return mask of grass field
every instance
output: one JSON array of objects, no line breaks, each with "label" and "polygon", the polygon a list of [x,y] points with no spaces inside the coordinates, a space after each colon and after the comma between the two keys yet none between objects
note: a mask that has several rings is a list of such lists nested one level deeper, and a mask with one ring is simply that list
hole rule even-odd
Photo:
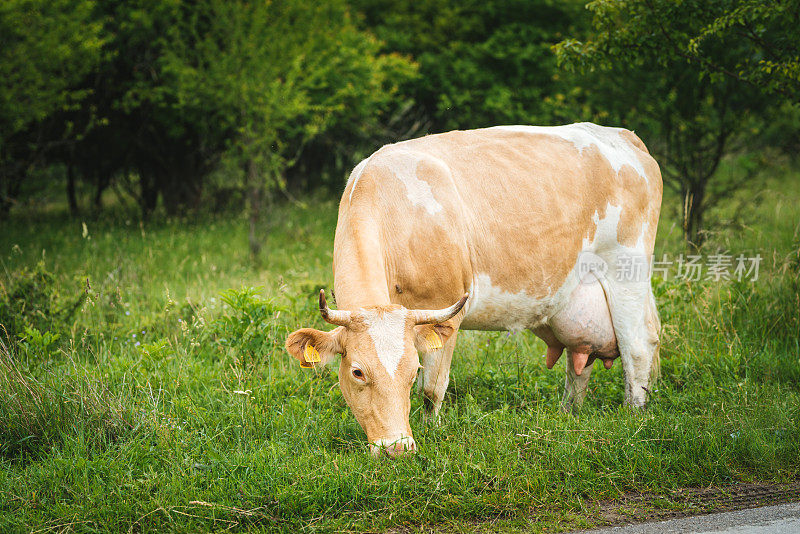
[{"label": "grass field", "polygon": [[[324,327],[314,300],[319,287],[332,287],[331,256],[337,202],[313,199],[308,206],[285,205],[270,215],[274,224],[259,268],[248,259],[245,221],[234,217],[142,223],[121,213],[82,223],[53,212],[15,217],[0,231],[0,316],[8,333],[0,357],[0,532],[278,530],[287,532],[385,529],[395,527],[471,530],[479,520],[498,519],[491,529],[558,530],[594,524],[592,502],[636,490],[662,495],[677,487],[718,485],[742,480],[785,481],[800,475],[800,260],[800,173],[788,171],[770,179],[764,189],[745,191],[712,215],[718,223],[703,251],[763,256],[756,282],[656,280],[656,293],[663,320],[662,377],[645,412],[624,409],[622,366],[594,371],[586,404],[579,417],[560,412],[564,364],[549,372],[543,361],[544,344],[531,334],[467,332],[460,340],[440,426],[424,426],[420,399],[414,398],[411,418],[420,453],[393,461],[370,458],[363,433],[343,401],[334,369],[320,373],[302,369],[282,350],[286,334],[300,326]],[[680,231],[669,197],[659,232],[657,255],[682,253]],[[743,205],[741,224],[724,223]],[[653,507],[672,505],[655,497]]]}]

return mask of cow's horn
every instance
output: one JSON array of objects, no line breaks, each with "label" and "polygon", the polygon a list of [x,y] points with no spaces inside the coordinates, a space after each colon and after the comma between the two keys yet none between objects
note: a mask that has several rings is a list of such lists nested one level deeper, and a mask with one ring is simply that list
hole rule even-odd
[{"label": "cow's horn", "polygon": [[455,304],[447,308],[439,310],[413,310],[412,313],[416,324],[429,324],[447,321],[461,311],[469,296],[469,293],[465,293],[465,295]]},{"label": "cow's horn", "polygon": [[319,307],[322,318],[327,322],[339,326],[348,326],[351,321],[351,311],[336,310],[332,310],[328,307],[325,296],[324,289],[321,289],[319,295]]}]

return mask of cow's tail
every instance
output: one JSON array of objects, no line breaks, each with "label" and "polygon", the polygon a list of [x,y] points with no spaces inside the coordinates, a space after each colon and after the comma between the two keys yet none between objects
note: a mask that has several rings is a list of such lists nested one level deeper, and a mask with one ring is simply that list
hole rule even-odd
[{"label": "cow's tail", "polygon": [[655,337],[655,348],[651,365],[650,380],[651,390],[660,376],[660,353],[661,331],[661,324],[652,289],[649,291],[648,308],[648,313],[649,331],[650,335]]}]

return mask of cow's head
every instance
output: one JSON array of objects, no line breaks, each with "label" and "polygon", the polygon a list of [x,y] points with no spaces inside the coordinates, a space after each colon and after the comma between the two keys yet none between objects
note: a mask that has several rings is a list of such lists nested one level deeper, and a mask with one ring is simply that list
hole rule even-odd
[{"label": "cow's head", "polygon": [[321,289],[319,299],[320,311],[324,320],[339,327],[327,332],[308,328],[297,330],[289,335],[286,342],[287,351],[305,367],[327,364],[338,354],[342,356],[338,380],[344,397],[367,436],[373,453],[377,454],[382,450],[393,456],[417,449],[409,423],[410,391],[420,367],[418,351],[439,350],[455,329],[445,323],[461,310],[467,299],[467,294],[451,307],[440,310],[410,310],[398,305],[366,307],[357,311],[331,310],[327,305],[324,293]]}]

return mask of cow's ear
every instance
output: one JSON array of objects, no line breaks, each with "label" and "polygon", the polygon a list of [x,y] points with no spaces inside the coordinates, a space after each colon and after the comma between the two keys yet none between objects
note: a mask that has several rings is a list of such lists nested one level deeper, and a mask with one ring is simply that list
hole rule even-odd
[{"label": "cow's ear", "polygon": [[455,331],[454,327],[448,321],[443,323],[419,325],[414,327],[415,333],[415,345],[418,351],[424,353],[428,353],[443,348],[444,343],[452,336]]},{"label": "cow's ear", "polygon": [[328,363],[338,354],[344,353],[344,345],[345,327],[340,327],[328,332],[307,328],[301,329],[291,333],[287,338],[285,345],[287,352],[300,362],[301,367],[309,368],[315,365],[324,365]]}]

